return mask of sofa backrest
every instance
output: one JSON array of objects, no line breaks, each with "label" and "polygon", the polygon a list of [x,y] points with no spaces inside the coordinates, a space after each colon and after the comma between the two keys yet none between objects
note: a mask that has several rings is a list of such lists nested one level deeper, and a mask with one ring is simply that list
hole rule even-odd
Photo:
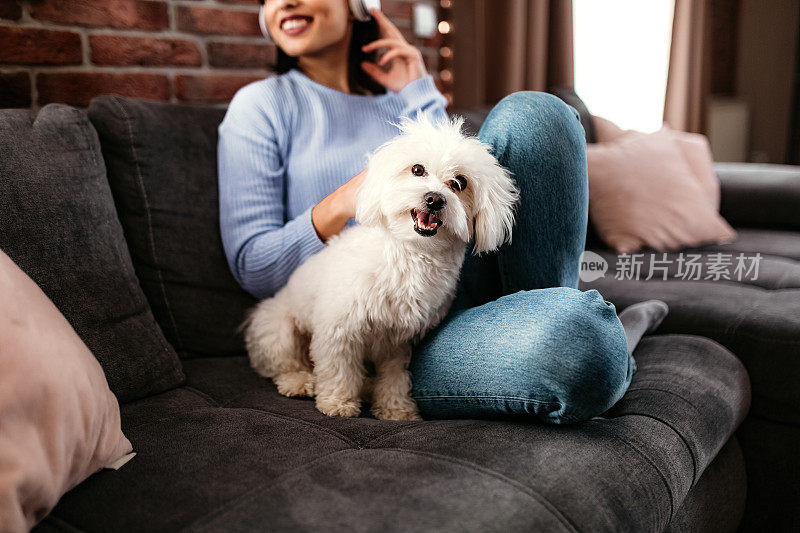
[{"label": "sofa backrest", "polygon": [[[97,134],[83,111],[63,104],[48,104],[37,113],[24,109],[0,109],[0,248],[29,276],[35,281],[66,318],[103,367],[109,385],[121,403],[137,399],[180,385],[185,380],[177,355],[157,325],[137,280],[109,186]],[[53,357],[59,357],[58,347],[53,346]]]},{"label": "sofa backrest", "polygon": [[108,179],[135,269],[143,290],[166,337],[181,357],[245,355],[243,338],[235,333],[236,326],[243,320],[247,309],[258,302],[241,288],[229,270],[220,236],[217,173],[217,129],[226,111],[215,107],[174,104],[111,95],[94,97],[89,106],[88,115],[98,133],[107,169]]},{"label": "sofa backrest", "polygon": [[[242,336],[234,332],[248,308],[256,304],[256,299],[241,288],[230,273],[220,238],[218,207],[217,161],[217,129],[225,114],[225,109],[209,106],[173,104],[115,95],[104,95],[93,98],[88,109],[89,124],[81,110],[55,104],[40,113],[43,118],[55,110],[82,118],[83,136],[92,146],[84,145],[94,159],[97,187],[106,187],[106,209],[113,213],[105,223],[107,228],[121,228],[125,236],[113,235],[118,248],[125,243],[127,265],[132,265],[135,279],[123,268],[119,271],[138,281],[139,297],[143,294],[149,304],[142,313],[153,315],[170,346],[182,358],[213,355],[243,355],[245,351]],[[476,134],[491,107],[451,113],[466,115],[466,131]],[[57,173],[63,166],[61,158],[50,157],[51,168]],[[40,145],[40,151],[53,152],[52,146]],[[87,342],[90,348],[103,349],[98,343]],[[85,206],[77,205],[72,210],[79,213]],[[117,305],[112,296],[104,304]],[[25,246],[22,238],[16,241],[19,246]],[[86,257],[76,253],[76,261]],[[44,273],[50,268],[41,263]],[[72,202],[79,203],[73,193]],[[87,173],[94,167],[85,166]]]}]

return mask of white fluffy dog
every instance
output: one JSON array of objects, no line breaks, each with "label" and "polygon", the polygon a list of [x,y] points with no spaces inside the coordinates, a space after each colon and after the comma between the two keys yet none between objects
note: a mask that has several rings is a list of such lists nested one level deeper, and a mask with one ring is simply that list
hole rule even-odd
[{"label": "white fluffy dog", "polygon": [[[510,239],[520,193],[509,172],[499,164],[485,143],[461,133],[463,117],[433,124],[420,112],[415,119],[401,118],[400,134],[368,156],[367,174],[356,194],[356,225],[329,239],[326,247],[299,266],[282,289],[250,310],[237,331],[243,331],[251,365],[258,374],[272,379],[281,395],[315,397],[317,409],[330,416],[357,417],[364,396],[371,396],[373,414],[379,419],[420,420],[417,407],[410,395],[411,381],[407,370],[413,345],[444,318],[453,300],[467,244],[474,237],[473,255],[494,250]],[[365,359],[374,362],[375,376],[366,381]]]}]

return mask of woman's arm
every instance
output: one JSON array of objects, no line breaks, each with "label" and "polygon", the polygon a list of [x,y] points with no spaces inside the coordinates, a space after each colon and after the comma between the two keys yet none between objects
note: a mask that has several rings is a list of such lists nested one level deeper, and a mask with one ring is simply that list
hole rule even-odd
[{"label": "woman's arm", "polygon": [[[235,278],[246,291],[260,299],[271,296],[286,284],[291,273],[310,256],[320,251],[325,245],[314,226],[311,207],[293,219],[285,222],[284,189],[284,163],[281,149],[288,133],[280,122],[277,103],[270,101],[274,98],[263,86],[253,85],[241,89],[231,102],[224,119],[219,127],[218,158],[220,225],[222,241],[230,269]],[[326,224],[324,215],[335,216],[335,212],[323,213],[322,224]]]},{"label": "woman's arm", "polygon": [[410,82],[397,93],[404,101],[405,105],[401,115],[407,116],[413,118],[418,111],[428,116],[432,121],[443,120],[448,121],[449,117],[446,110],[448,103],[447,99],[441,94],[435,84],[431,74],[426,74],[421,77]]},{"label": "woman's arm", "polygon": [[362,69],[380,84],[397,94],[405,103],[401,116],[412,118],[419,111],[434,121],[441,120],[449,120],[446,110],[448,104],[447,100],[438,90],[431,74],[427,73],[421,52],[407,41],[400,30],[378,8],[370,10],[378,25],[382,37],[361,47],[364,53],[387,47],[387,51],[375,64],[365,61],[361,63]]}]

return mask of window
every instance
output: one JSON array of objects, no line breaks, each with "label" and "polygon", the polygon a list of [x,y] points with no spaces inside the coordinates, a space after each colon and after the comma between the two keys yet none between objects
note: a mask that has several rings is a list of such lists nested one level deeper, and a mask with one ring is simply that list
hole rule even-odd
[{"label": "window", "polygon": [[575,89],[592,114],[611,120],[622,128],[650,132],[658,130],[662,124],[674,8],[674,0],[574,0],[575,78]]}]

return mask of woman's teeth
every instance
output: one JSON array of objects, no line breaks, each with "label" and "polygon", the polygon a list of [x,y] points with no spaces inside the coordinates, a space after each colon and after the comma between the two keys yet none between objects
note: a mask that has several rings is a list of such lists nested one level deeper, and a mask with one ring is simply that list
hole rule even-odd
[{"label": "woman's teeth", "polygon": [[303,27],[301,26],[306,26],[310,22],[306,19],[292,19],[285,22],[282,29],[286,30],[290,30],[296,28]]}]

